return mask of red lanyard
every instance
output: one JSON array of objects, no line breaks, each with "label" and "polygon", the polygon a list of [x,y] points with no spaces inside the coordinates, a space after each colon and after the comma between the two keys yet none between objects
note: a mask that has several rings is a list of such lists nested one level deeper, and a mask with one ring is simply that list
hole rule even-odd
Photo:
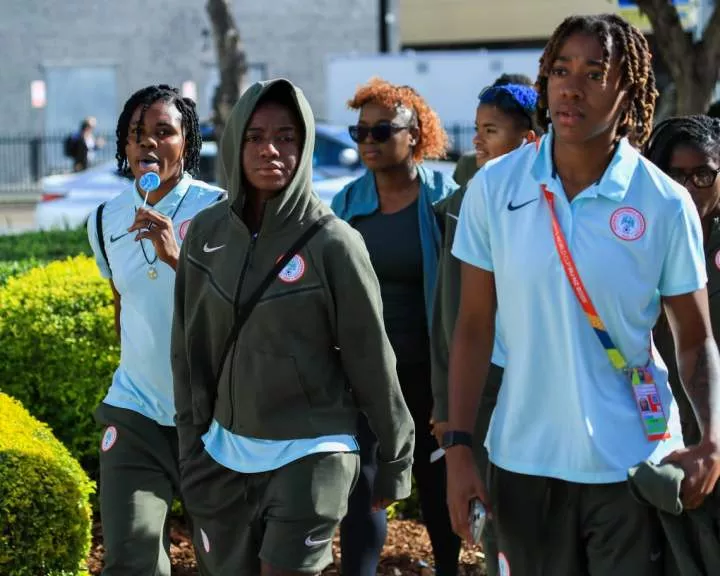
[{"label": "red lanyard", "polygon": [[659,400],[657,386],[650,371],[645,368],[636,368],[628,369],[628,364],[613,342],[593,303],[585,288],[571,254],[557,217],[554,204],[555,198],[543,183],[541,188],[550,210],[554,243],[569,282],[590,324],[607,353],[611,363],[615,368],[625,373],[629,378],[646,436],[650,442],[670,438],[667,422],[662,404]]},{"label": "red lanyard", "polygon": [[606,351],[613,366],[619,370],[624,370],[627,366],[627,362],[612,341],[607,330],[585,288],[570,252],[557,217],[554,204],[555,198],[543,183],[541,188],[550,208],[553,236],[556,248],[567,277],[576,296],[591,325]]}]

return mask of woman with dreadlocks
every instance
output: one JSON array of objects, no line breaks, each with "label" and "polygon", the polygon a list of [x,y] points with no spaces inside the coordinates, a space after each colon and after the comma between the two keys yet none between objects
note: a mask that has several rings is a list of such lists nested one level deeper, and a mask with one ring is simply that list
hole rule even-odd
[{"label": "woman with dreadlocks", "polygon": [[[656,126],[646,146],[645,153],[646,157],[672,178],[687,188],[699,212],[703,231],[703,241],[708,279],[708,290],[713,332],[717,340],[720,329],[720,301],[718,297],[720,286],[720,184],[717,177],[720,170],[720,119],[697,115],[693,116],[670,118]],[[701,438],[701,431],[691,401],[681,384],[676,361],[671,329],[666,317],[662,317],[654,332],[654,339],[658,350],[668,366],[673,392],[679,406],[684,438],[687,444],[696,444]]]},{"label": "woman with dreadlocks", "polygon": [[[667,457],[684,469],[683,499],[687,507],[697,507],[713,488],[720,470],[720,454],[716,444],[720,429],[720,360],[709,326],[701,225],[688,193],[635,150],[649,137],[656,94],[647,41],[637,29],[615,15],[569,17],[555,30],[540,61],[538,115],[549,132],[536,146],[525,146],[484,167],[471,182],[462,206],[452,254],[462,261],[461,303],[453,338],[450,365],[450,409],[446,448],[449,508],[455,531],[468,537],[468,506],[475,497],[492,506],[498,535],[498,573],[523,576],[541,571],[556,576],[633,574],[639,576],[661,573],[663,564],[655,511],[634,500],[628,488],[628,469],[646,460],[656,464]],[[662,304],[668,312],[685,385],[707,416],[707,434],[701,445],[684,450],[677,407],[668,384],[667,371],[648,346]],[[477,474],[470,445],[477,409],[488,371],[494,339],[496,313],[507,353],[504,377],[486,441],[491,464],[486,485]]]},{"label": "woman with dreadlocks", "polygon": [[[174,421],[173,384],[170,359],[170,343],[175,275],[180,245],[195,214],[224,196],[224,191],[191,178],[198,167],[201,140],[195,104],[167,84],[142,88],[127,100],[116,127],[118,171],[136,180],[123,193],[98,208],[88,219],[88,235],[101,275],[109,280],[114,298],[116,330],[120,338],[121,358],[107,395],[96,410],[96,419],[105,428],[100,448],[100,500],[105,552],[103,576],[147,576],[170,575],[168,518],[173,499],[179,492],[178,441]],[[148,180],[155,184],[141,186]]]}]

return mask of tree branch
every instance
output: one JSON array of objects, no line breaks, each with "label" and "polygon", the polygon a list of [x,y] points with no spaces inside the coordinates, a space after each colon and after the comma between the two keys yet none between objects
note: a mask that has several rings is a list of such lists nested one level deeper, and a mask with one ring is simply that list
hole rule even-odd
[{"label": "tree branch", "polygon": [[246,57],[241,45],[240,36],[227,0],[208,0],[206,8],[211,22],[215,43],[220,81],[213,99],[213,104],[216,128],[221,129],[231,108],[239,98],[247,67]]},{"label": "tree branch", "polygon": [[661,40],[656,43],[659,51],[668,67],[674,80],[678,82],[683,73],[683,68],[687,66],[687,56],[693,53],[694,48],[692,42],[683,29],[677,10],[668,0],[636,0],[638,7],[650,20],[655,37]]}]

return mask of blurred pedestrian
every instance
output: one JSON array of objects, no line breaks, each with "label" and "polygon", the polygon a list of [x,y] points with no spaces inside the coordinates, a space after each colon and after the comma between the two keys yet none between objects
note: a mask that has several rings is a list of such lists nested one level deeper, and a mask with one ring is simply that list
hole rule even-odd
[{"label": "blurred pedestrian", "polygon": [[95,117],[89,116],[84,119],[81,123],[80,128],[76,133],[67,137],[65,143],[65,154],[73,160],[73,171],[77,172],[85,170],[91,165],[95,157],[95,152],[104,146],[104,140],[96,137],[94,132],[96,127],[97,122]]}]

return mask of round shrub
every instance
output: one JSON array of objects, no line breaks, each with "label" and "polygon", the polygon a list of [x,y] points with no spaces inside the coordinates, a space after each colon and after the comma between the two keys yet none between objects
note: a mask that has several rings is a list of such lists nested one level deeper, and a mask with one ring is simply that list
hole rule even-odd
[{"label": "round shrub", "polygon": [[93,410],[104,396],[119,360],[119,346],[114,330],[114,312],[109,284],[100,275],[93,260],[84,255],[65,260],[54,262],[10,279],[0,290],[0,390],[19,400],[35,417],[49,425],[55,434],[93,477],[97,477],[97,455],[100,431],[93,419]]},{"label": "round shrub", "polygon": [[95,487],[77,461],[72,458],[69,452],[52,434],[48,426],[34,419],[20,403],[0,392],[0,528],[0,573],[16,576],[73,576],[87,573],[85,563],[91,545],[91,508],[88,501]]}]

